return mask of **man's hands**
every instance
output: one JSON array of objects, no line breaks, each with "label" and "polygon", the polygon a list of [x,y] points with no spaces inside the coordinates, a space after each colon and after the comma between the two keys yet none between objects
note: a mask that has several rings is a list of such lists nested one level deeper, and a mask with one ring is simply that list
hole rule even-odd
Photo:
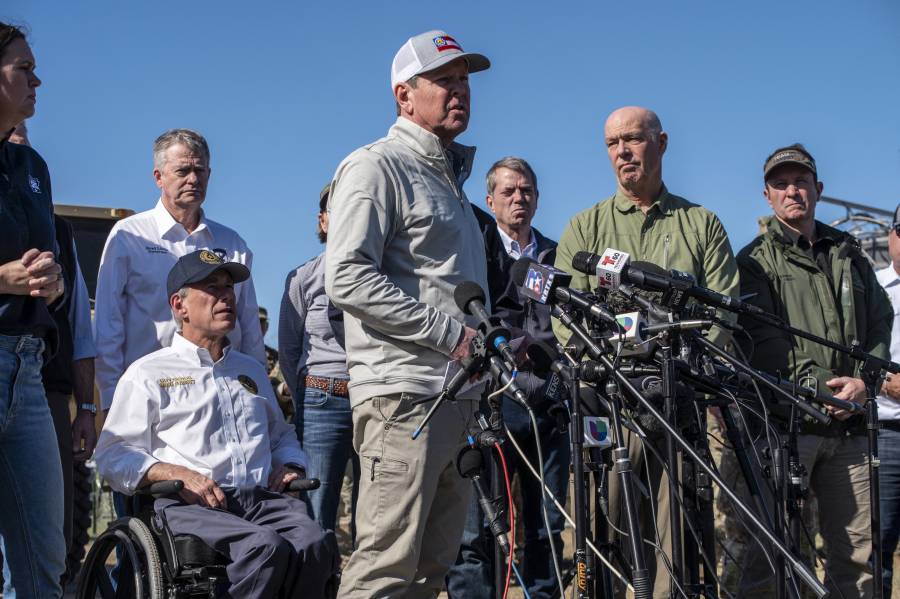
[{"label": "man's hands", "polygon": [[224,492],[214,481],[193,470],[179,465],[158,462],[147,470],[142,480],[141,485],[168,480],[181,480],[185,484],[179,495],[186,503],[201,505],[206,507],[226,509],[227,502]]},{"label": "man's hands", "polygon": [[0,265],[0,292],[15,295],[27,295],[33,297],[43,297],[48,304],[54,301],[64,293],[64,285],[60,265],[56,263],[53,253],[48,251],[42,252],[33,248],[24,253],[22,258]]},{"label": "man's hands", "polygon": [[203,505],[207,507],[224,509],[228,506],[225,495],[221,488],[212,480],[201,474],[185,467],[175,466],[184,473],[170,478],[184,481],[184,487],[179,494],[187,503]]},{"label": "man's hands", "polygon": [[294,480],[304,478],[306,475],[304,470],[295,468],[288,466],[280,466],[272,470],[268,478],[268,488],[275,492],[284,492],[289,483]]},{"label": "man's hands", "polygon": [[896,374],[888,373],[881,389],[882,393],[892,399],[900,401],[900,375]]},{"label": "man's hands", "polygon": [[97,441],[94,414],[86,410],[79,410],[76,415],[72,425],[73,455],[73,459],[78,462],[82,462],[90,459]]},{"label": "man's hands", "polygon": [[[861,379],[843,376],[827,380],[826,384],[832,391],[833,396],[838,399],[848,401],[862,405],[866,400],[866,389],[865,384]],[[831,406],[825,406],[831,415],[839,420],[845,420],[853,414],[842,409]]]},{"label": "man's hands", "polygon": [[467,326],[464,326],[463,333],[456,346],[450,356],[452,360],[460,360],[468,356],[471,350],[471,342],[477,335],[477,331]]}]

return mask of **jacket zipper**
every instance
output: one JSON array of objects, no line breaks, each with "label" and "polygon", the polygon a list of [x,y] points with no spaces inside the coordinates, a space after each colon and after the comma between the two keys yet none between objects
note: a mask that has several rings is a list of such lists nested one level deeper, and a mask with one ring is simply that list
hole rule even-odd
[{"label": "jacket zipper", "polygon": [[664,258],[663,263],[664,261],[663,267],[665,270],[669,270],[669,265],[668,261],[669,257],[670,235],[666,234],[664,238]]},{"label": "jacket zipper", "polygon": [[446,151],[442,151],[443,159],[443,167],[444,174],[459,201],[462,202],[462,195],[457,182],[453,178],[453,171],[452,164],[448,156]]}]

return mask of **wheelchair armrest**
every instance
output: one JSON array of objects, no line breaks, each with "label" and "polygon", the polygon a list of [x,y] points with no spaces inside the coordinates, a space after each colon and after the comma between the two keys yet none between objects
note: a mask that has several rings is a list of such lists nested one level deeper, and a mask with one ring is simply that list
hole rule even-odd
[{"label": "wheelchair armrest", "polygon": [[309,491],[317,489],[320,487],[320,479],[295,479],[288,484],[286,491]]},{"label": "wheelchair armrest", "polygon": [[136,490],[135,495],[151,496],[157,498],[179,493],[184,487],[183,481],[179,480],[166,480],[156,482]]}]

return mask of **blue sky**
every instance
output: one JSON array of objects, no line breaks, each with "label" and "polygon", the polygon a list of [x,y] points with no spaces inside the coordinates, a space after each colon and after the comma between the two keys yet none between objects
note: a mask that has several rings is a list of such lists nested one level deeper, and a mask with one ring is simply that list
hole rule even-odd
[{"label": "blue sky", "polygon": [[[557,239],[571,216],[615,192],[614,178],[602,144],[602,124],[611,110],[630,103],[656,109],[670,138],[663,174],[669,190],[708,207],[720,215],[736,251],[754,237],[757,218],[768,211],[760,190],[762,161],[774,147],[800,140],[814,153],[827,194],[891,209],[900,201],[900,8],[894,0],[710,2],[497,2],[295,2],[165,1],[147,2],[2,0],[0,19],[28,25],[43,85],[38,91],[37,113],[30,123],[31,140],[50,165],[56,202],[147,209],[159,198],[152,176],[152,139],[170,127],[190,127],[203,133],[211,144],[213,173],[205,206],[210,217],[239,230],[255,253],[254,277],[260,302],[276,314],[286,273],[322,250],[314,235],[318,192],[346,153],[385,134],[395,117],[388,75],[393,54],[410,35],[443,27],[468,50],[482,52],[493,61],[493,69],[472,76],[472,121],[459,142],[479,147],[474,172],[465,189],[471,201],[484,206],[484,174],[494,160],[512,153],[526,158],[538,172],[541,196],[535,226]],[[841,215],[839,210],[822,206],[823,221]]]}]

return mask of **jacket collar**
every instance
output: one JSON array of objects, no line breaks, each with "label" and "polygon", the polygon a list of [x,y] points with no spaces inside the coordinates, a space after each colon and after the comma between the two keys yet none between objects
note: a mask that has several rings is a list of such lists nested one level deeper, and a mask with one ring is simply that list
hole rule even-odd
[{"label": "jacket collar", "polygon": [[[624,194],[621,190],[617,190],[613,198],[614,205],[619,212],[624,213],[628,213],[639,210],[634,201]],[[660,212],[667,215],[671,213],[671,204],[670,195],[664,183],[663,183],[656,199],[651,206],[650,211],[656,206]]]},{"label": "jacket collar", "polygon": [[[760,232],[775,241],[786,247],[798,247],[798,239],[791,235],[785,229],[784,225],[773,215],[759,218]],[[816,233],[817,240],[822,239],[828,239],[836,245],[847,243],[855,244],[855,240],[849,234],[829,226],[819,221],[815,221]]]},{"label": "jacket collar", "polygon": [[[216,363],[207,349],[198,346],[192,342],[184,338],[179,331],[173,337],[171,348],[181,357],[195,366],[200,367],[211,367]],[[226,361],[231,350],[231,345],[226,337],[226,343],[220,363]]]},{"label": "jacket collar", "polygon": [[453,142],[445,149],[438,137],[408,119],[401,116],[397,120],[388,133],[388,137],[396,139],[427,160],[434,162],[441,162],[448,161],[456,181],[460,188],[471,173],[476,148]]}]

